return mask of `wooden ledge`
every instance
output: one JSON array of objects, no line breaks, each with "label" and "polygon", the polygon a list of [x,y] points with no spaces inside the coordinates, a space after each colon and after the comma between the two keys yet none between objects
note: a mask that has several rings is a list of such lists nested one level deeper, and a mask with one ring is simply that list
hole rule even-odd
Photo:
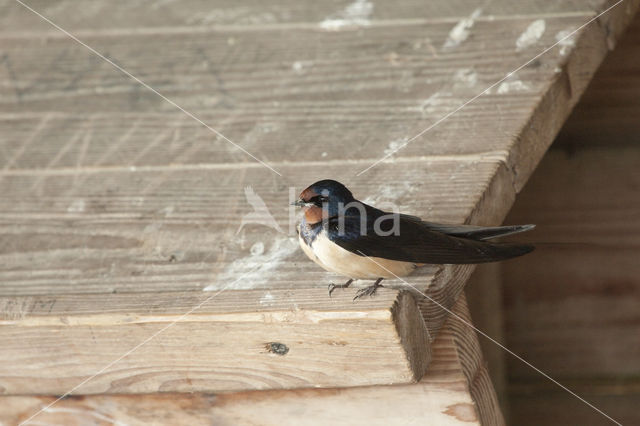
[{"label": "wooden ledge", "polygon": [[336,292],[333,298],[328,298],[326,289],[302,289],[298,290],[272,290],[267,300],[264,291],[230,291],[217,294],[188,292],[93,295],[67,295],[55,297],[5,297],[0,299],[1,313],[0,341],[5,342],[0,353],[0,390],[5,394],[63,394],[141,343],[147,342],[76,390],[75,394],[112,393],[139,393],[164,391],[205,392],[312,387],[336,387],[415,382],[424,375],[430,359],[429,336],[416,302],[409,293],[385,289],[376,297],[353,301],[351,292]]},{"label": "wooden ledge", "polygon": [[[433,343],[433,359],[428,371],[418,383],[392,386],[371,386],[348,388],[280,390],[218,394],[195,394],[173,393],[157,394],[73,396],[60,401],[34,418],[32,423],[76,425],[98,422],[113,423],[120,422],[130,425],[158,424],[221,425],[315,425],[320,424],[343,425],[405,425],[418,424],[459,426],[488,425],[503,425],[504,421],[498,407],[495,393],[488,378],[475,332],[455,318],[450,317]],[[2,396],[0,400],[0,422],[4,424],[16,424],[27,419],[56,399],[50,396]],[[463,294],[452,310],[466,321],[471,321]],[[358,372],[365,375],[372,364],[367,362]],[[368,355],[351,361],[366,363]]]}]

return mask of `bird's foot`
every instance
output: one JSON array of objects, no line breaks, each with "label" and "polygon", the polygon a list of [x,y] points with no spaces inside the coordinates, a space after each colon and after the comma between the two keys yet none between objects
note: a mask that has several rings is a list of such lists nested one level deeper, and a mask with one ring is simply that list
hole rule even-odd
[{"label": "bird's foot", "polygon": [[368,287],[358,290],[353,300],[354,301],[362,297],[367,296],[374,296],[376,293],[378,288],[383,287],[383,285],[379,283],[384,279],[382,278],[377,279],[374,284]]},{"label": "bird's foot", "polygon": [[337,285],[333,283],[330,283],[328,287],[329,293],[330,298],[332,293],[336,288],[343,288],[341,289],[347,288],[350,286],[353,281],[353,279],[349,279],[346,283],[341,285]]}]

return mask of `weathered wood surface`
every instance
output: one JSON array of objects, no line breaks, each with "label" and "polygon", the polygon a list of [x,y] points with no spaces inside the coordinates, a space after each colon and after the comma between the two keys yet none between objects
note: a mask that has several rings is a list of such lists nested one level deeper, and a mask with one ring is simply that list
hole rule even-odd
[{"label": "weathered wood surface", "polygon": [[[184,32],[209,31],[214,28],[252,30],[270,28],[278,29],[287,26],[295,28],[304,27],[331,30],[330,21],[344,18],[343,29],[349,29],[358,25],[356,12],[349,16],[345,12],[348,7],[358,3],[363,4],[360,26],[382,25],[394,21],[430,23],[443,22],[455,24],[478,8],[483,8],[478,20],[510,20],[515,17],[544,18],[562,16],[582,16],[592,14],[594,9],[600,5],[600,1],[571,0],[560,2],[550,2],[546,0],[528,0],[516,4],[508,0],[497,0],[489,2],[462,0],[453,0],[446,2],[423,2],[419,0],[406,0],[396,3],[343,0],[304,3],[293,0],[271,1],[267,3],[253,0],[239,2],[231,0],[217,0],[214,6],[208,0],[185,0],[178,3],[164,0],[141,0],[122,7],[115,7],[111,3],[95,2],[79,10],[73,0],[32,0],[28,4],[63,27],[84,32],[113,31],[117,34],[148,31],[165,32],[178,29]],[[0,33],[7,36],[19,36],[30,35],[35,32],[58,34],[45,22],[34,20],[32,14],[22,8],[12,7],[12,0],[1,0],[0,5],[4,14],[0,17]],[[106,20],[103,16],[111,16],[114,20]]]},{"label": "weathered wood surface", "polygon": [[[465,287],[465,294],[469,304],[469,309],[474,322],[474,326],[502,344],[506,343],[504,328],[502,280],[502,264],[498,263],[478,265]],[[479,343],[490,374],[491,382],[494,387],[502,413],[509,424],[509,405],[507,395],[507,374],[506,359],[508,355],[502,348],[483,336],[479,336]]]},{"label": "weathered wood surface", "polygon": [[[282,179],[40,20],[13,2],[4,2],[2,19],[13,23],[0,30],[0,119],[2,263],[0,294],[5,297],[91,293],[125,293],[216,290],[230,284],[232,288],[263,291],[325,287],[331,277],[310,264],[295,247],[287,221],[289,186],[301,187],[327,176],[346,182],[361,198],[393,202],[408,213],[449,222],[499,223],[600,63],[637,8],[637,2],[628,0],[559,46],[521,70],[400,151],[395,157],[358,177],[353,176],[520,65],[612,3],[607,1],[549,3],[539,2],[440,2],[425,7],[413,1],[402,6],[346,2],[304,9],[285,2],[274,20],[255,18],[272,6],[248,5],[248,15],[231,5],[210,9],[210,21],[190,21],[190,16],[205,17],[197,1],[191,7],[163,4],[140,5],[142,12],[94,5],[82,11],[84,19],[68,12],[69,1],[43,6],[43,13],[283,173]],[[473,267],[428,268],[410,281],[442,305],[452,307]],[[264,200],[283,232],[257,224],[242,225],[242,215],[253,211],[242,189],[249,185]],[[435,302],[423,301],[419,304],[432,337],[437,334],[447,315]],[[145,14],[142,24],[132,17]]]},{"label": "weathered wood surface", "polygon": [[640,19],[637,14],[621,39],[616,49],[609,54],[559,134],[555,144],[570,149],[577,149],[586,145],[610,146],[614,145],[629,145],[638,146],[640,142],[640,133],[638,123],[638,116],[640,109]]},{"label": "weathered wood surface", "polygon": [[[50,424],[81,425],[90,423],[107,424],[118,421],[128,425],[153,424],[288,425],[326,424],[345,425],[395,425],[418,424],[443,425],[498,425],[503,424],[494,394],[489,388],[486,373],[475,332],[455,318],[449,318],[433,345],[433,361],[428,372],[418,384],[408,385],[364,387],[345,389],[312,389],[285,391],[244,392],[212,395],[203,394],[105,395],[71,397],[60,401],[34,419],[34,424]],[[0,396],[0,421],[4,424],[18,424],[52,401],[52,397],[20,396]],[[462,295],[452,310],[466,321],[471,321]],[[357,369],[376,368],[367,364],[366,356],[355,355],[352,362],[361,366]]]},{"label": "weathered wood surface", "polygon": [[[76,393],[145,393],[167,391],[218,391],[366,385],[417,381],[423,376],[430,358],[429,339],[415,300],[409,293],[386,292],[378,297],[355,304],[350,294],[338,294],[332,299],[325,297],[327,289],[237,291],[220,293],[215,299],[203,292],[148,293],[99,295],[36,296],[1,298],[0,339],[3,343],[0,353],[0,389],[7,394],[59,394],[71,389],[96,372],[101,372],[79,388]],[[126,356],[111,366],[125,352]]]}]

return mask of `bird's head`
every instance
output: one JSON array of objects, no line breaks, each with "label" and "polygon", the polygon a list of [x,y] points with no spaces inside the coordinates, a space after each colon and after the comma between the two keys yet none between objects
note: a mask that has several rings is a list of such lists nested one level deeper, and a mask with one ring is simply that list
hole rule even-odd
[{"label": "bird's head", "polygon": [[298,200],[292,204],[303,207],[307,222],[311,224],[316,223],[321,221],[323,217],[328,218],[333,217],[338,215],[340,211],[344,211],[344,206],[355,200],[351,192],[342,184],[334,180],[321,180],[311,185],[301,192]]}]

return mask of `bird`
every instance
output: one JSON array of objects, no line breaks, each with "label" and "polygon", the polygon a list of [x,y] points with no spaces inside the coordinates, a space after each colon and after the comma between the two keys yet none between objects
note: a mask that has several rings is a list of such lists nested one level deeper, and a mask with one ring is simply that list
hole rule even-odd
[{"label": "bird", "polygon": [[304,214],[296,227],[301,248],[310,259],[326,270],[344,276],[349,279],[342,285],[329,284],[329,297],[336,288],[347,289],[355,279],[375,280],[374,284],[358,291],[354,299],[375,294],[384,279],[405,277],[426,264],[475,264],[505,260],[526,254],[534,250],[534,245],[490,241],[495,238],[531,230],[535,224],[488,227],[460,224],[444,224],[425,221],[419,217],[400,213],[383,211],[356,199],[350,190],[336,180],[326,179],[315,182],[301,192],[298,199],[291,204],[302,208]]}]

